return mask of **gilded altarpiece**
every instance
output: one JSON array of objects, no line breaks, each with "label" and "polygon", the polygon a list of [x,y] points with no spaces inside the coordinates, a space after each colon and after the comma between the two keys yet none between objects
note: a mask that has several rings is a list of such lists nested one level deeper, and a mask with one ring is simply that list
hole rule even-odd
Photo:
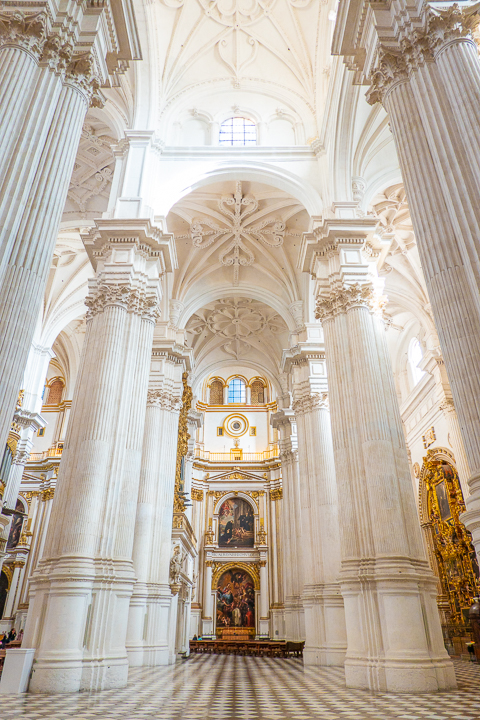
[{"label": "gilded altarpiece", "polygon": [[444,625],[461,627],[468,624],[468,611],[475,597],[480,594],[479,571],[470,534],[460,520],[460,516],[465,510],[465,505],[457,471],[450,460],[448,451],[432,450],[425,456],[420,478],[420,510],[422,527],[426,535],[431,562],[440,582],[439,606],[443,619]]}]

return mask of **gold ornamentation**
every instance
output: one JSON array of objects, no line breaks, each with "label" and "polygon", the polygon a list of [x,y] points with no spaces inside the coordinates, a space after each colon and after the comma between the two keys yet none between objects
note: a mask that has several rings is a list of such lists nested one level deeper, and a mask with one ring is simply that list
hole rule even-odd
[{"label": "gold ornamentation", "polygon": [[196,488],[192,488],[191,492],[191,496],[192,500],[200,501],[201,502],[204,498],[204,491]]},{"label": "gold ornamentation", "polygon": [[259,567],[266,567],[267,563],[267,561],[265,560],[260,560],[258,563]]},{"label": "gold ornamentation", "polygon": [[18,396],[16,406],[16,410],[18,410],[22,407],[23,403],[25,390],[23,389],[21,389]]},{"label": "gold ornamentation", "polygon": [[267,538],[267,534],[264,528],[264,520],[260,518],[260,527],[257,533],[257,544],[261,545],[265,545],[266,543]]},{"label": "gold ornamentation", "polygon": [[188,375],[185,371],[182,376],[183,387],[182,402],[182,407],[180,411],[178,431],[177,454],[175,478],[175,485],[174,508],[174,512],[184,512],[186,505],[182,495],[184,486],[182,472],[184,465],[184,459],[188,451],[188,441],[190,437],[188,430],[188,414],[192,405],[193,393],[187,382]]},{"label": "gold ornamentation", "polygon": [[209,524],[208,529],[205,534],[205,544],[208,545],[213,545],[215,541],[215,537],[212,525],[212,518],[209,518]]},{"label": "gold ornamentation", "polygon": [[470,533],[460,520],[460,516],[466,510],[457,471],[450,462],[452,455],[447,449],[428,450],[421,472],[420,491],[420,514],[422,527],[427,537],[427,545],[432,566],[440,581],[442,592],[448,601],[451,622],[460,624],[464,623],[463,612],[471,606],[474,597],[480,594],[480,584],[478,580],[478,568]]},{"label": "gold ornamentation", "polygon": [[22,569],[25,565],[25,561],[19,561],[17,560],[12,563],[12,567],[15,569],[18,568]]},{"label": "gold ornamentation", "polygon": [[[254,582],[254,590],[260,590],[260,576],[257,564],[231,561],[233,562],[217,563],[212,574],[212,590],[216,590],[220,578],[223,573],[231,569],[241,569],[249,573]],[[207,566],[209,562],[213,565],[212,561],[206,561]]]},{"label": "gold ornamentation", "polygon": [[41,498],[43,502],[46,502],[53,499],[55,491],[54,488],[48,488],[42,491],[41,492]]},{"label": "gold ornamentation", "polygon": [[184,514],[175,512],[173,516],[172,527],[175,529],[182,529],[183,527],[183,515]]},{"label": "gold ornamentation", "polygon": [[283,489],[281,488],[277,488],[270,491],[270,496],[271,500],[276,501],[282,499],[283,499]]},{"label": "gold ornamentation", "polygon": [[435,431],[433,425],[422,437],[424,448],[426,449],[436,441],[436,436]]},{"label": "gold ornamentation", "polygon": [[38,497],[41,494],[40,491],[28,491],[26,492],[21,492],[20,494],[27,502],[28,506],[30,506],[31,502],[34,497]]}]

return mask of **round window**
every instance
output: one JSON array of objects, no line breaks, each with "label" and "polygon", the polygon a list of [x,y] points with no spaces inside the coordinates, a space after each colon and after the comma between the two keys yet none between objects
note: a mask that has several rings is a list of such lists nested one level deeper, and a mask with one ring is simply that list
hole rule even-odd
[{"label": "round window", "polygon": [[243,415],[237,414],[233,414],[224,419],[224,428],[226,433],[231,436],[235,437],[239,437],[245,434],[248,430],[249,424],[247,420]]}]

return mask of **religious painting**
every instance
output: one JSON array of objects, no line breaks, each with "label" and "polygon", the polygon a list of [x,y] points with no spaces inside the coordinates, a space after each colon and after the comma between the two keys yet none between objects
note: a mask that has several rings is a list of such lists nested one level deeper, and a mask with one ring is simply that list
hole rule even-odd
[{"label": "religious painting", "polygon": [[451,513],[448,499],[445,484],[443,481],[435,486],[436,495],[441,517],[442,520],[446,520],[451,517]]},{"label": "religious painting", "polygon": [[[24,517],[21,513],[14,513],[12,516],[12,520],[10,528],[9,537],[7,543],[7,549],[11,549],[15,548],[18,544],[20,540],[22,529]],[[15,510],[19,511],[23,511],[23,506],[21,502],[17,501]]]},{"label": "religious painting", "polygon": [[232,627],[255,627],[255,593],[253,580],[249,573],[242,569],[233,568],[222,574],[219,580],[216,591],[217,599],[217,609],[216,613],[217,623],[217,628]]},{"label": "religious painting", "polygon": [[254,513],[252,507],[248,502],[241,498],[231,498],[222,503],[219,513],[219,547],[253,547],[254,543]]}]

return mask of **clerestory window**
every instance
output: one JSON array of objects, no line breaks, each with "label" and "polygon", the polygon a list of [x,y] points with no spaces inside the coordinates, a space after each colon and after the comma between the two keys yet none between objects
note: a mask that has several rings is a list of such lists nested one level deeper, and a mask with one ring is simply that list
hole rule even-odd
[{"label": "clerestory window", "polygon": [[232,379],[229,384],[228,395],[228,403],[246,403],[246,388],[245,383],[242,379],[237,377]]},{"label": "clerestory window", "polygon": [[408,359],[413,380],[413,385],[416,386],[424,375],[426,373],[417,366],[421,361],[423,357],[422,349],[419,341],[417,338],[413,338],[410,344],[408,352]]},{"label": "clerestory window", "polygon": [[225,146],[252,146],[257,144],[257,137],[256,126],[254,122],[248,119],[241,117],[231,117],[224,121],[220,127],[219,140],[219,144]]}]

